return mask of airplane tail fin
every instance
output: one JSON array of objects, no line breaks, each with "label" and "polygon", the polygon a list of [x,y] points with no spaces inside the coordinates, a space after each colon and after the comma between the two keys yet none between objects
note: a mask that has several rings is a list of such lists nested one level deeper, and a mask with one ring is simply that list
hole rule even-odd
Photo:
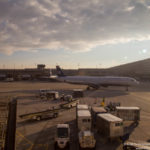
[{"label": "airplane tail fin", "polygon": [[65,76],[61,68],[59,67],[61,66],[56,66],[57,75],[60,76]]}]

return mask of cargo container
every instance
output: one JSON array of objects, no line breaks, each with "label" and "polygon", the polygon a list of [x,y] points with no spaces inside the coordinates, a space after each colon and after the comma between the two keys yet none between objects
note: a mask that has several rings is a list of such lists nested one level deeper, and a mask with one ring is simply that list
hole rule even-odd
[{"label": "cargo container", "polygon": [[89,110],[88,105],[84,104],[81,104],[77,105],[77,110],[88,110],[88,108]]},{"label": "cargo container", "polygon": [[92,125],[95,126],[96,124],[96,120],[97,114],[107,113],[107,112],[104,107],[95,107],[95,106],[91,108],[92,121]]},{"label": "cargo container", "polygon": [[107,138],[116,138],[122,136],[123,136],[123,120],[113,115],[108,113],[103,113],[105,114],[98,114],[97,117],[96,121],[96,125],[98,132],[102,134]]},{"label": "cargo container", "polygon": [[94,137],[94,133],[91,130],[91,114],[89,110],[77,110],[77,114],[76,112],[77,116],[76,119],[77,119],[78,135],[79,145],[79,149],[86,148],[95,149],[96,145],[96,141]]},{"label": "cargo container", "polygon": [[140,119],[140,108],[138,107],[116,107],[116,116],[118,116],[118,117],[123,119],[125,121],[139,121]]},{"label": "cargo container", "polygon": [[78,130],[80,131],[83,130],[81,131],[86,130],[91,130],[91,115],[89,110],[78,110],[77,113],[77,122]]}]

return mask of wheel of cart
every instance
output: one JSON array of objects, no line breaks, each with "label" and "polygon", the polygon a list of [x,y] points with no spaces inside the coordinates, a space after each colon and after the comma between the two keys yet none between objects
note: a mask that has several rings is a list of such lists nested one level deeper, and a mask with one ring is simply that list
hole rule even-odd
[{"label": "wheel of cart", "polygon": [[57,142],[55,142],[54,146],[54,150],[57,150],[58,149]]},{"label": "wheel of cart", "polygon": [[54,113],[53,116],[55,119],[58,115],[58,113]]},{"label": "wheel of cart", "polygon": [[68,141],[66,148],[66,150],[70,150],[70,145]]}]

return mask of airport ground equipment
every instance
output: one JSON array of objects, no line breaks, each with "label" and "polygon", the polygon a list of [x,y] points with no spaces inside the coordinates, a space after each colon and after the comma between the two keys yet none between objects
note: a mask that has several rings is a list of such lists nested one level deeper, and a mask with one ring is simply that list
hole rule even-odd
[{"label": "airport ground equipment", "polygon": [[69,149],[70,147],[70,129],[69,124],[57,124],[57,130],[55,138],[55,149],[59,149],[58,148],[62,149],[66,148],[64,149]]},{"label": "airport ground equipment", "polygon": [[116,107],[116,116],[118,116],[118,117],[123,119],[125,121],[135,121],[136,122],[140,120],[140,108],[138,107]]},{"label": "airport ground equipment", "polygon": [[88,105],[84,104],[78,104],[76,108],[76,115],[77,117],[77,112],[80,110],[89,110],[89,109]]},{"label": "airport ground equipment", "polygon": [[64,109],[68,109],[76,106],[79,104],[79,100],[77,99],[73,99],[73,100],[66,103],[60,105],[60,107]]},{"label": "airport ground equipment", "polygon": [[3,150],[5,146],[6,132],[8,120],[8,115],[9,111],[8,104],[7,102],[0,102],[0,150]]},{"label": "airport ground equipment", "polygon": [[7,129],[6,136],[5,145],[5,149],[3,150],[15,150],[15,145],[16,129],[16,123],[17,107],[17,98],[13,98],[9,103],[9,111],[8,118]]},{"label": "airport ground equipment", "polygon": [[96,140],[95,140],[93,132],[91,130],[91,114],[89,110],[77,110],[76,117],[77,121],[78,133],[79,147],[80,149],[85,148],[95,149],[96,145]]},{"label": "airport ground equipment", "polygon": [[61,110],[60,108],[53,108],[51,109],[50,109],[43,111],[30,113],[21,115],[19,117],[23,119],[29,119],[38,120],[38,121],[42,119],[50,118],[54,118],[58,117],[59,113]]},{"label": "airport ground equipment", "polygon": [[77,107],[77,111],[80,110],[89,110],[89,109],[88,105],[84,104],[78,104]]},{"label": "airport ground equipment", "polygon": [[108,105],[104,108],[109,112],[111,112],[116,110],[116,106],[117,107],[121,105],[120,102],[109,102],[109,104],[106,104]]},{"label": "airport ground equipment", "polygon": [[74,89],[73,92],[73,97],[76,98],[84,97],[83,89]]},{"label": "airport ground equipment", "polygon": [[2,97],[2,99],[0,99],[0,150],[15,150],[15,144],[16,128],[16,117],[17,103],[17,99],[13,98],[13,99],[9,97]]},{"label": "airport ground equipment", "polygon": [[78,130],[83,131],[87,130],[91,130],[91,114],[89,110],[78,110],[77,115],[77,122]]},{"label": "airport ground equipment", "polygon": [[108,113],[103,113],[105,114],[98,114],[96,120],[96,126],[99,133],[105,136],[105,137],[110,139],[119,137],[123,136],[123,120],[113,115]]},{"label": "airport ground equipment", "polygon": [[59,99],[59,92],[55,91],[47,90],[42,89],[39,91],[39,95],[41,99],[45,99],[46,98],[48,100],[52,99],[55,100]]},{"label": "airport ground equipment", "polygon": [[69,101],[73,101],[73,99],[72,95],[65,95],[63,94],[60,98],[61,100],[71,102]]},{"label": "airport ground equipment", "polygon": [[146,142],[125,142],[123,145],[123,150],[150,150],[150,143]]},{"label": "airport ground equipment", "polygon": [[96,147],[96,140],[95,140],[93,132],[92,132],[88,130],[89,131],[80,131],[78,135],[79,141],[79,149],[89,148],[87,149],[91,148],[89,149],[95,149]]},{"label": "airport ground equipment", "polygon": [[103,107],[101,107],[93,106],[91,109],[92,121],[92,125],[95,126],[96,124],[96,118],[98,114],[107,113],[106,109]]},{"label": "airport ground equipment", "polygon": [[6,80],[4,81],[9,82],[13,82],[14,80],[14,78],[10,77],[11,78],[6,78]]}]

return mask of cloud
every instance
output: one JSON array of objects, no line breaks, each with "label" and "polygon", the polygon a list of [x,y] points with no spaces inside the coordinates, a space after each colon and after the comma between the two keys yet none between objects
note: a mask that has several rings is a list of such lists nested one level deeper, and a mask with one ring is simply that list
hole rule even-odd
[{"label": "cloud", "polygon": [[128,42],[134,40],[150,40],[150,4],[148,0],[128,0],[124,1],[120,0],[112,0],[110,1],[102,0],[43,0],[0,0],[0,52],[6,53],[10,54],[16,51],[30,51],[38,49],[47,49],[52,50],[63,49],[77,52],[82,51],[80,52],[88,51],[95,47],[99,45],[114,44],[119,42],[123,43]]}]

